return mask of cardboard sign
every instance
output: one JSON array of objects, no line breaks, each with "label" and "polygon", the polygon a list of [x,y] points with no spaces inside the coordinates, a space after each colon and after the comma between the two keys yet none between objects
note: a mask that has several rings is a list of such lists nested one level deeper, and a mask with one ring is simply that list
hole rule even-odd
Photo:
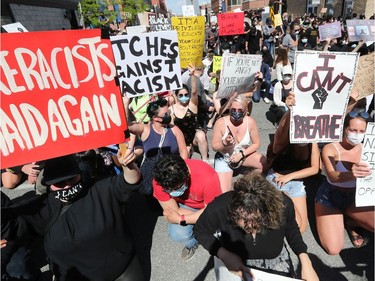
[{"label": "cardboard sign", "polygon": [[127,35],[138,35],[138,34],[147,32],[147,27],[144,25],[138,25],[136,26],[127,26],[126,29]]},{"label": "cardboard sign", "polygon": [[11,33],[28,32],[28,30],[19,22],[14,23],[1,26],[6,32]]},{"label": "cardboard sign", "polygon": [[362,40],[366,42],[369,41],[374,41],[375,35],[375,20],[347,20],[346,22],[349,41],[358,41]]},{"label": "cardboard sign", "polygon": [[240,12],[232,13],[234,12],[230,13],[226,13],[218,14],[219,36],[232,35],[244,34],[244,12]]},{"label": "cardboard sign", "polygon": [[104,146],[125,141],[124,132],[127,128],[124,109],[119,89],[114,80],[116,73],[111,46],[109,39],[101,39],[101,31],[97,29],[86,30],[12,33],[2,33],[2,43],[0,68],[2,73],[0,86],[1,98],[0,136],[1,164],[2,168],[10,167]]},{"label": "cardboard sign", "polygon": [[112,36],[111,40],[121,91],[129,97],[141,96],[146,94],[155,93],[178,89],[182,87],[178,45],[176,31],[164,31],[162,32],[145,33],[137,35],[124,35]]},{"label": "cardboard sign", "polygon": [[177,31],[178,37],[178,45],[180,52],[180,59],[182,68],[187,68],[190,63],[195,63],[197,66],[202,64],[202,58],[205,39],[205,16],[198,16],[196,17],[172,17],[172,28]]},{"label": "cardboard sign", "polygon": [[154,14],[149,14],[149,20],[150,30],[151,32],[162,31],[167,31],[172,30],[171,20],[168,18],[159,18]]},{"label": "cardboard sign", "polygon": [[352,92],[355,92],[359,94],[357,100],[373,94],[375,93],[374,84],[374,59],[375,55],[373,51],[372,53],[368,54],[369,55],[360,56],[357,70],[352,89]]},{"label": "cardboard sign", "polygon": [[369,122],[367,125],[366,133],[363,144],[361,160],[368,163],[370,167],[371,171],[371,175],[363,178],[357,178],[356,183],[356,196],[355,203],[356,207],[371,206],[375,206],[375,123]]},{"label": "cardboard sign", "polygon": [[262,59],[261,55],[230,54],[224,54],[222,58],[222,67],[220,81],[220,85],[218,91],[217,98],[227,98],[236,92],[241,93],[248,92],[248,88],[252,85],[257,71],[260,71]]},{"label": "cardboard sign", "polygon": [[274,17],[274,25],[275,27],[280,26],[284,25],[283,24],[283,22],[280,14],[275,14]]},{"label": "cardboard sign", "polygon": [[307,52],[299,52],[297,51],[295,55],[293,90],[295,94],[296,106],[292,106],[292,113],[290,125],[290,139],[291,143],[332,142],[339,142],[342,138],[343,122],[356,69],[359,56],[359,53]]},{"label": "cardboard sign", "polygon": [[196,16],[194,10],[194,5],[184,5],[186,6],[182,6],[182,12],[184,17],[195,16]]},{"label": "cardboard sign", "polygon": [[321,41],[325,41],[328,38],[332,38],[330,39],[337,38],[338,38],[342,36],[341,31],[341,26],[340,22],[335,22],[331,23],[322,25],[319,26],[319,37]]}]

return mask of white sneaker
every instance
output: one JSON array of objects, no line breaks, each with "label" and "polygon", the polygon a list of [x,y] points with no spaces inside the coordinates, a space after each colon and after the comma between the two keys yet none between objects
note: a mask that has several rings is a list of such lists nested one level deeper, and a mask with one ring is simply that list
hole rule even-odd
[{"label": "white sneaker", "polygon": [[267,104],[271,103],[270,102],[270,100],[266,97],[262,99],[264,100],[263,101]]}]

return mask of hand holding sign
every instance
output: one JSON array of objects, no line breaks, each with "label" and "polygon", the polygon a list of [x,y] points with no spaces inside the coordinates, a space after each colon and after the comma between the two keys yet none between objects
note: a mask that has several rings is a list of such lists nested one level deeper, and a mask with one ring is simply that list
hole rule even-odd
[{"label": "hand holding sign", "polygon": [[354,164],[353,164],[352,168],[352,172],[355,177],[358,178],[362,178],[371,175],[371,171],[370,167],[368,163],[364,162],[361,161],[361,162]]}]

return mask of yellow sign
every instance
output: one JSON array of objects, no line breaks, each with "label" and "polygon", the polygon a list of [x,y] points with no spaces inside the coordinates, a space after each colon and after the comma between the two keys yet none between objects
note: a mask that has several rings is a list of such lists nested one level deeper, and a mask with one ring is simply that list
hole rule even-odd
[{"label": "yellow sign", "polygon": [[195,63],[196,67],[202,65],[202,59],[205,37],[205,16],[197,16],[195,17],[172,17],[172,29],[176,30],[178,35],[178,41],[180,58],[180,62],[181,68],[187,68],[190,63]]},{"label": "yellow sign", "polygon": [[282,19],[280,14],[275,14],[274,17],[274,23],[275,27],[283,25]]},{"label": "yellow sign", "polygon": [[[213,65],[212,72],[216,74],[217,71],[220,70],[221,70],[222,64],[222,57],[220,56],[213,56],[213,63],[212,61]],[[211,83],[216,84],[216,78],[212,78],[214,79],[211,79]]]}]

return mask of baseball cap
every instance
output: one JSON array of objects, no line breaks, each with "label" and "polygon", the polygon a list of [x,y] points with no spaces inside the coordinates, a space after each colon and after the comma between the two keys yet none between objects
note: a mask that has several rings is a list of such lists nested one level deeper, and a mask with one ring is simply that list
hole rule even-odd
[{"label": "baseball cap", "polygon": [[45,163],[44,172],[42,182],[45,185],[52,185],[57,183],[77,176],[81,174],[78,163],[78,158],[74,155],[67,155],[47,160]]}]

